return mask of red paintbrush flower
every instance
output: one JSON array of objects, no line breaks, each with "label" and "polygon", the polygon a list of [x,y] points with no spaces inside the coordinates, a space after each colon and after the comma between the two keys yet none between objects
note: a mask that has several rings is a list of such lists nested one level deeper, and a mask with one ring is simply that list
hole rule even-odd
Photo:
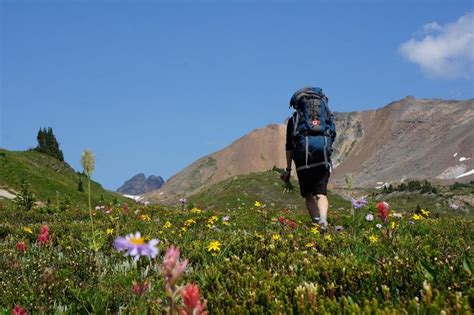
[{"label": "red paintbrush flower", "polygon": [[20,241],[22,242],[18,242],[16,245],[16,248],[19,252],[24,253],[26,251],[27,247],[25,243],[26,242]]},{"label": "red paintbrush flower", "polygon": [[284,225],[283,224],[285,223],[285,218],[282,216],[280,216],[279,219],[280,224]]},{"label": "red paintbrush flower", "polygon": [[389,214],[389,204],[386,202],[380,202],[376,204],[376,208],[378,209],[379,216],[383,222],[386,222],[387,219]]},{"label": "red paintbrush flower", "polygon": [[49,233],[49,229],[47,225],[43,225],[41,228],[40,234],[44,234],[48,235]]},{"label": "red paintbrush flower", "polygon": [[12,315],[28,315],[27,311],[20,306],[18,305],[16,305],[12,311]]},{"label": "red paintbrush flower", "polygon": [[48,243],[49,241],[49,235],[47,233],[43,233],[39,235],[37,241],[38,239],[38,242],[42,245],[44,245]]},{"label": "red paintbrush flower", "polygon": [[205,315],[208,313],[205,311],[207,300],[205,300],[203,304],[200,300],[199,286],[192,284],[188,284],[185,288],[181,293],[185,307],[180,311],[180,314],[196,315],[200,314]]}]

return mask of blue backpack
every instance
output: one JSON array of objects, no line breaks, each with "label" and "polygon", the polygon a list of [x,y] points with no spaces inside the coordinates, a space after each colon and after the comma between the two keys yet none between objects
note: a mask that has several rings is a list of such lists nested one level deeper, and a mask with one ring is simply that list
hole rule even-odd
[{"label": "blue backpack", "polygon": [[336,133],[334,119],[328,107],[328,99],[324,94],[321,88],[315,87],[306,87],[295,92],[290,101],[290,107],[294,108],[295,112],[290,119],[293,119],[293,141],[294,143],[293,156],[297,171],[323,165],[332,170],[332,166],[330,157],[332,152],[332,145],[336,137]]}]

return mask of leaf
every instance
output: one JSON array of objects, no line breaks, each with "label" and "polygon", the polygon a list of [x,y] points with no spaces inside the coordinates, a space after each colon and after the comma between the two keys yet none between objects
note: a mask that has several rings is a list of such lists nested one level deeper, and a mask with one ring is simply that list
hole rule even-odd
[{"label": "leaf", "polygon": [[472,267],[470,262],[467,258],[467,256],[465,256],[463,262],[463,267],[466,272],[470,275],[472,275],[473,268]]},{"label": "leaf", "polygon": [[420,261],[420,267],[425,277],[429,282],[433,282],[434,278],[434,270],[424,262]]}]

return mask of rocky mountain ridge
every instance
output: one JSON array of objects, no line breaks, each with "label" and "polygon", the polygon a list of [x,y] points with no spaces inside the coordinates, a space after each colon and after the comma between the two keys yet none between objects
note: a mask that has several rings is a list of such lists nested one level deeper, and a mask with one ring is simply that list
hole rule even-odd
[{"label": "rocky mountain ridge", "polygon": [[165,182],[161,176],[150,175],[148,178],[143,173],[139,173],[128,180],[120,187],[116,190],[123,195],[129,195],[136,196],[144,194],[150,192],[154,191],[162,187]]}]

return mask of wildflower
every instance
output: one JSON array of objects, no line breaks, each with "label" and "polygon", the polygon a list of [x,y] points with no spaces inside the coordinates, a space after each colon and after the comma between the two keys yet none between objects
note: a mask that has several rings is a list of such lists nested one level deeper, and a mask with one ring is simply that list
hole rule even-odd
[{"label": "wildflower", "polygon": [[308,243],[304,246],[307,247],[310,248],[308,247],[313,247],[314,245],[315,244],[311,242],[309,243]]},{"label": "wildflower", "polygon": [[126,251],[125,253],[126,257],[127,255],[134,256],[134,260],[138,260],[142,256],[147,256],[152,258],[156,257],[158,253],[158,249],[156,247],[159,241],[155,239],[151,239],[147,244],[139,232],[134,233],[130,234],[125,237],[117,237],[114,242],[114,247],[119,251]]},{"label": "wildflower", "polygon": [[185,221],[184,224],[186,227],[192,226],[191,225],[196,223],[196,221],[192,219],[189,219]]},{"label": "wildflower", "polygon": [[397,228],[398,224],[397,223],[392,221],[391,224],[391,228],[393,229]]},{"label": "wildflower", "polygon": [[285,218],[282,216],[280,216],[279,219],[280,224],[284,225],[283,224],[285,223]]},{"label": "wildflower", "polygon": [[319,231],[318,226],[315,226],[311,228],[311,232],[315,235],[319,234]]},{"label": "wildflower", "polygon": [[128,204],[124,204],[122,208],[125,214],[128,214],[130,210]]},{"label": "wildflower", "polygon": [[289,222],[288,220],[288,225],[293,229],[295,229],[297,227],[297,223],[295,221],[291,220]]},{"label": "wildflower", "polygon": [[325,240],[330,241],[332,241],[332,238],[330,234],[328,234],[325,236]]},{"label": "wildflower", "polygon": [[194,207],[193,209],[192,207],[191,213],[196,214],[198,214],[202,212],[202,210],[196,207]]},{"label": "wildflower", "polygon": [[382,228],[382,224],[378,223],[380,224],[376,224],[376,228],[381,229]]},{"label": "wildflower", "polygon": [[256,201],[254,205],[256,207],[262,207],[263,204],[258,201]]},{"label": "wildflower", "polygon": [[344,230],[344,227],[339,225],[335,227],[336,232],[340,232]]},{"label": "wildflower", "polygon": [[425,215],[423,216],[428,217],[430,213],[431,212],[424,209],[421,209],[422,215]]},{"label": "wildflower", "polygon": [[49,234],[45,233],[41,233],[38,237],[37,239],[40,244],[42,245],[46,245],[49,241]]},{"label": "wildflower", "polygon": [[90,178],[94,170],[95,158],[94,154],[90,150],[86,149],[87,150],[84,150],[81,156],[81,164],[83,167],[85,174]]},{"label": "wildflower", "polygon": [[449,207],[454,210],[456,210],[460,207],[458,205],[454,204],[450,204]]},{"label": "wildflower", "polygon": [[200,300],[200,296],[199,287],[194,284],[188,284],[181,293],[182,299],[183,299],[184,307],[179,314],[194,315],[206,315],[207,313],[205,310],[207,302],[205,299],[203,303]]},{"label": "wildflower", "polygon": [[165,279],[165,289],[168,293],[172,293],[174,291],[174,287],[177,282],[182,275],[188,263],[188,259],[180,262],[179,259],[180,255],[180,251],[178,247],[170,246],[167,250],[163,259],[162,268],[162,273]]},{"label": "wildflower", "polygon": [[146,214],[142,214],[140,217],[140,220],[143,221],[151,221],[151,220],[150,216]]},{"label": "wildflower", "polygon": [[147,281],[145,281],[141,283],[134,281],[133,284],[133,291],[135,295],[140,296],[147,292],[149,288],[149,285]]},{"label": "wildflower", "polygon": [[227,221],[223,221],[222,224],[228,226],[226,225],[230,225],[231,224]]},{"label": "wildflower", "polygon": [[369,236],[369,241],[372,243],[376,243],[378,242],[378,238],[377,236],[372,234],[372,235]]},{"label": "wildflower", "polygon": [[207,249],[208,252],[212,252],[215,253],[220,251],[221,249],[220,250],[221,243],[218,241],[211,241],[208,246]]},{"label": "wildflower", "polygon": [[20,306],[18,305],[16,305],[12,311],[12,315],[26,315],[28,314],[27,311]]},{"label": "wildflower", "polygon": [[424,217],[420,215],[415,213],[415,215],[414,213],[412,217],[415,221],[419,220],[422,220],[423,218]]},{"label": "wildflower", "polygon": [[187,199],[183,197],[184,198],[180,198],[179,201],[180,203],[184,205],[187,201]]},{"label": "wildflower", "polygon": [[19,252],[24,253],[26,251],[27,247],[25,243],[26,242],[20,241],[22,242],[18,242],[16,245],[16,248]]},{"label": "wildflower", "polygon": [[373,214],[370,214],[370,213],[366,215],[366,220],[369,221],[373,221],[374,219],[374,218]]},{"label": "wildflower", "polygon": [[351,201],[352,205],[355,209],[359,209],[363,207],[367,204],[366,196],[362,196],[361,198],[356,199],[352,198]]},{"label": "wildflower", "polygon": [[277,234],[273,234],[272,236],[272,240],[276,241],[280,240],[281,236]]},{"label": "wildflower", "polygon": [[229,221],[230,220],[230,216],[228,215],[227,215],[223,217],[222,220],[223,221]]},{"label": "wildflower", "polygon": [[377,202],[376,208],[377,208],[379,213],[379,217],[381,218],[383,222],[386,222],[387,219],[389,214],[389,204],[386,202],[379,202],[378,204]]},{"label": "wildflower", "polygon": [[43,225],[41,228],[40,233],[43,234],[49,234],[49,229],[47,225]]},{"label": "wildflower", "polygon": [[218,219],[219,218],[215,215],[213,216],[208,219],[208,223],[210,224],[214,224]]},{"label": "wildflower", "polygon": [[23,230],[25,232],[31,234],[33,233],[32,229],[29,227],[24,227]]},{"label": "wildflower", "polygon": [[113,228],[109,228],[106,230],[106,234],[108,235],[112,235],[114,231],[114,229]]},{"label": "wildflower", "polygon": [[168,221],[166,221],[164,225],[164,228],[171,228],[172,226],[172,224]]}]

